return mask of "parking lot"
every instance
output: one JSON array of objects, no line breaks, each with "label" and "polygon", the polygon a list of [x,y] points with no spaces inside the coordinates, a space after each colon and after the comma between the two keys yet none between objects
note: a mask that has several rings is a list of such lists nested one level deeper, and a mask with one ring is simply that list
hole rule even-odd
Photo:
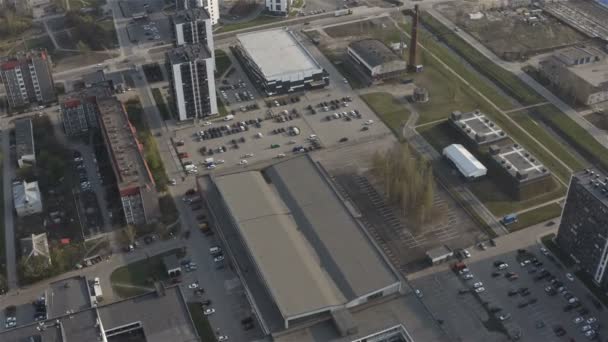
[{"label": "parking lot", "polygon": [[[508,338],[526,341],[559,341],[586,340],[601,334],[603,328],[599,322],[606,322],[606,314],[601,306],[597,304],[580,282],[573,278],[569,281],[563,268],[550,253],[541,250],[537,243],[527,244],[525,248],[500,248],[503,242],[497,241],[498,247],[489,247],[487,251],[476,248],[469,248],[473,258],[463,260],[468,271],[462,271],[460,275],[444,266],[442,271],[413,279],[412,284],[423,292],[423,301],[435,315],[444,321],[444,325],[456,335],[466,340],[504,340]],[[584,334],[583,329],[593,330],[597,333]],[[503,263],[509,265],[499,267],[498,265]],[[475,291],[476,286],[484,289]],[[578,316],[577,323],[573,322]]]},{"label": "parking lot", "polygon": [[180,162],[197,166],[199,173],[209,165],[205,160],[212,157],[214,161],[212,168],[218,170],[235,166],[246,166],[259,161],[269,160],[321,147],[330,147],[376,136],[386,135],[391,131],[385,126],[358,96],[354,95],[349,85],[343,81],[342,77],[318,51],[318,62],[329,71],[331,80],[329,86],[324,89],[268,98],[262,97],[251,83],[236,61],[233,58],[233,71],[225,77],[219,89],[221,97],[227,106],[229,116],[208,122],[198,122],[193,126],[177,128],[174,132],[173,141],[176,148],[176,156],[182,157]]}]

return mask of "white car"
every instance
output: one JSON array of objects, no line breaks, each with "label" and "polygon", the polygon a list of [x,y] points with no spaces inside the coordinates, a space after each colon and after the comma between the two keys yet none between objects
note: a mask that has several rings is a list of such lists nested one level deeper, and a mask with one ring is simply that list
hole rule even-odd
[{"label": "white car", "polygon": [[348,84],[348,80],[345,78],[343,78],[343,83]]},{"label": "white car", "polygon": [[480,293],[485,291],[485,288],[483,287],[479,287],[475,289],[476,294],[477,293]]},{"label": "white car", "polygon": [[595,330],[591,329],[592,330],[589,330],[584,333],[586,337],[591,338],[595,337],[596,333]]},{"label": "white car", "polygon": [[469,258],[471,257],[471,253],[467,250],[465,249],[464,248],[463,253],[465,257],[465,258]]},{"label": "white car", "polygon": [[249,162],[245,159],[241,159],[243,160],[240,160],[239,164],[242,165],[247,165],[248,163]]},{"label": "white car", "polygon": [[220,255],[214,258],[214,262],[220,262],[224,260],[224,256],[222,255]]},{"label": "white car", "polygon": [[189,285],[188,288],[191,289],[195,289],[199,288],[199,284],[197,283],[193,283]]},{"label": "white car", "polygon": [[228,340],[228,336],[224,335],[220,335],[219,337],[218,335],[218,341],[226,341]]},{"label": "white car", "polygon": [[280,154],[279,155],[278,153],[277,158],[284,158],[286,155],[282,153]]},{"label": "white car", "polygon": [[547,249],[543,247],[541,247],[540,250],[543,255],[548,255],[549,253]]},{"label": "white car", "polygon": [[589,325],[585,325],[581,327],[581,331],[584,332],[591,330],[592,330],[592,327]]},{"label": "white car", "polygon": [[254,154],[252,153],[248,153],[244,155],[243,158],[250,158],[254,156]]},{"label": "white car", "polygon": [[587,319],[586,322],[587,324],[591,324],[597,322],[597,318],[593,317],[591,317]]},{"label": "white car", "polygon": [[169,183],[171,184],[169,185],[176,185],[177,183],[176,179],[170,179]]},{"label": "white car", "polygon": [[215,164],[211,164],[207,166],[207,169],[210,170],[215,169],[217,166]]},{"label": "white car", "polygon": [[508,264],[504,263],[503,263],[499,265],[498,268],[499,270],[503,270],[507,268],[508,268]]},{"label": "white car", "polygon": [[566,273],[566,278],[570,281],[574,281],[574,276],[570,273]]},{"label": "white car", "polygon": [[459,271],[460,276],[461,275],[466,274],[464,273],[469,273],[469,269],[467,268],[465,268]]},{"label": "white car", "polygon": [[212,123],[208,121],[204,121],[202,125],[204,126],[208,126],[212,124]]},{"label": "white car", "polygon": [[481,282],[476,282],[478,283],[474,283],[473,286],[475,288],[479,288],[483,287],[483,283]]},{"label": "white car", "polygon": [[467,275],[466,273],[463,277],[463,279],[468,280],[474,278],[473,274],[469,273]]},{"label": "white car", "polygon": [[364,125],[370,125],[374,124],[374,121],[370,119],[371,120],[366,120],[364,123]]},{"label": "white car", "polygon": [[422,292],[418,289],[415,289],[414,292],[415,293],[417,297],[422,298],[423,296]]},{"label": "white car", "polygon": [[215,313],[215,309],[213,308],[209,308],[204,310],[204,315],[208,315],[207,316],[212,314]]},{"label": "white car", "polygon": [[217,165],[224,164],[225,162],[225,160],[216,160],[215,163]]},{"label": "white car", "polygon": [[580,316],[577,317],[576,316],[573,320],[573,323],[578,324],[582,323],[583,321],[584,323],[584,318]]}]

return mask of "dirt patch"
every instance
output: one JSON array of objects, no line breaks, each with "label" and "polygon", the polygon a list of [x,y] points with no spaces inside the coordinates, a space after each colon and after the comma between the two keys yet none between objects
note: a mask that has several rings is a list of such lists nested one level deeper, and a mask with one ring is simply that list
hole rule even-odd
[{"label": "dirt patch", "polygon": [[[569,46],[587,40],[584,36],[570,27],[563,24],[547,14],[535,12],[536,8],[529,8],[484,10],[477,4],[459,4],[457,8],[451,4],[445,4],[439,7],[440,12],[457,25],[460,29],[464,29],[500,57],[506,60],[513,60],[524,59],[537,54],[545,53],[557,48]],[[481,10],[483,17],[479,19],[470,19],[470,14]]]},{"label": "dirt patch", "polygon": [[260,5],[254,2],[247,0],[239,0],[228,10],[228,14],[241,17],[249,15],[251,13],[255,12]]},{"label": "dirt patch", "polygon": [[602,112],[604,113],[600,113],[597,112],[586,115],[585,118],[586,119],[598,128],[603,130],[608,131],[608,113]]}]

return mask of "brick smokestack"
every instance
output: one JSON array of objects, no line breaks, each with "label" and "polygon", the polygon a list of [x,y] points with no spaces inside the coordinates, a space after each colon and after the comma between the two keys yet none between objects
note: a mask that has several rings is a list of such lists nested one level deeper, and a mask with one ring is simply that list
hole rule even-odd
[{"label": "brick smokestack", "polygon": [[416,66],[418,65],[417,60],[417,34],[418,30],[419,14],[418,5],[414,5],[414,10],[412,15],[412,19],[411,36],[409,53],[408,70],[411,72],[416,71]]}]

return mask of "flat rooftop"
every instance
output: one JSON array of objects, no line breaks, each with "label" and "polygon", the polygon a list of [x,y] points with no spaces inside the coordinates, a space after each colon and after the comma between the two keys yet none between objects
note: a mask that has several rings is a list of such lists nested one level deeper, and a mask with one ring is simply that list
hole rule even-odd
[{"label": "flat rooftop", "polygon": [[51,318],[64,316],[70,312],[78,312],[91,307],[90,299],[85,277],[73,277],[51,283],[47,295],[48,313],[48,317]]},{"label": "flat rooftop", "polygon": [[127,114],[121,102],[115,97],[98,99],[99,116],[106,142],[107,148],[109,150],[119,189],[145,186],[154,183],[139,147],[139,143],[135,136],[135,129],[130,123],[128,119]]},{"label": "flat rooftop", "polygon": [[542,177],[549,176],[550,174],[549,170],[535,157],[518,144],[511,144],[513,145],[499,146],[490,146],[490,153],[495,161],[514,178],[518,180],[521,183]]},{"label": "flat rooftop", "polygon": [[169,61],[172,65],[193,62],[199,60],[211,58],[211,54],[206,46],[201,44],[195,45],[186,45],[178,47],[172,49],[167,52],[167,57]]},{"label": "flat rooftop", "polygon": [[600,172],[596,169],[587,169],[578,172],[573,175],[573,181],[576,181],[590,193],[607,206],[608,206],[608,177],[604,174]]},{"label": "flat rooftop", "polygon": [[34,341],[47,342],[98,341],[101,333],[98,323],[100,320],[107,337],[118,336],[116,328],[121,327],[129,327],[135,330],[143,330],[144,342],[186,342],[199,341],[198,337],[190,317],[184,297],[177,286],[164,288],[161,292],[156,291],[94,308],[89,308],[49,319],[41,325],[37,322],[10,330],[0,331],[0,341],[29,342],[28,338],[34,338]]},{"label": "flat rooftop", "polygon": [[594,87],[602,87],[608,90],[608,59],[604,59],[604,60],[579,66],[570,67],[569,70],[574,74],[581,78]]},{"label": "flat rooftop", "polygon": [[28,118],[24,119],[19,119],[14,121],[15,129],[15,137],[17,158],[20,158],[21,156],[34,154],[34,146],[33,127],[32,120]]},{"label": "flat rooftop", "polygon": [[378,66],[389,62],[403,60],[382,42],[376,39],[364,39],[353,42],[348,46],[354,51],[372,67]]},{"label": "flat rooftop", "polygon": [[467,136],[470,141],[477,145],[482,145],[492,143],[507,138],[507,134],[497,125],[494,122],[487,118],[485,114],[477,110],[471,112],[463,113],[459,111],[452,112],[449,119],[453,126],[457,128],[463,135]]},{"label": "flat rooftop", "polygon": [[285,75],[300,73],[321,72],[322,68],[301,43],[298,42],[291,31],[281,28],[247,33],[237,34],[237,39],[244,50],[258,67],[266,79],[268,80]]},{"label": "flat rooftop", "polygon": [[186,10],[180,10],[175,13],[171,18],[174,24],[179,24],[196,21],[203,20],[209,20],[210,18],[208,12],[203,8],[194,8]]},{"label": "flat rooftop", "polygon": [[320,310],[327,310],[333,306],[342,305],[350,301],[399,282],[397,277],[383,259],[321,173],[317,166],[307,155],[280,162],[261,171],[249,171],[212,178],[238,226],[239,232],[267,287],[283,316],[287,318]]}]

